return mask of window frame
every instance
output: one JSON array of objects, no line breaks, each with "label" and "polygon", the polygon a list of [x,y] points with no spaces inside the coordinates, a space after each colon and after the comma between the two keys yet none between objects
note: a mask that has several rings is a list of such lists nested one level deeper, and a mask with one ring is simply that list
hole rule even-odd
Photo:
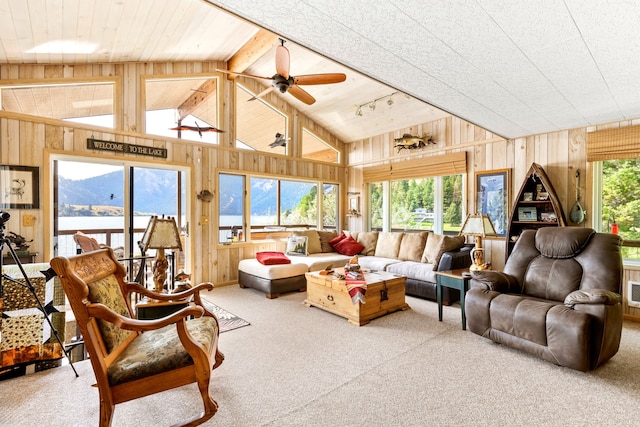
[{"label": "window frame", "polygon": [[[603,230],[601,218],[603,214],[602,196],[603,190],[603,160],[596,161],[590,162],[592,175],[592,203],[591,210],[592,212],[590,220],[591,227],[596,231],[606,233],[610,231],[606,230]],[[623,265],[628,266],[640,267],[640,258],[623,258]],[[622,246],[629,247],[640,247],[640,240],[626,240],[622,239]]]},{"label": "window frame", "polygon": [[[218,170],[217,175],[218,189],[220,185],[220,174],[232,175],[244,177],[244,197],[242,217],[243,224],[242,229],[244,239],[238,241],[247,242],[263,241],[270,239],[290,236],[291,230],[303,228],[308,229],[332,229],[339,230],[341,226],[340,215],[340,182],[307,179],[285,176],[277,176],[261,174],[240,173],[228,170]],[[281,224],[280,191],[280,181],[294,182],[298,181],[315,185],[317,189],[316,201],[317,205],[317,211],[316,224]],[[277,203],[276,225],[251,225],[251,182],[252,178],[275,180],[277,185],[276,191]],[[324,224],[323,198],[325,185],[336,186],[336,226]],[[220,214],[218,210],[218,218],[216,222],[219,244],[227,244],[235,242],[222,241],[220,235],[226,228],[220,226]],[[216,204],[220,207],[220,192],[217,191]]]},{"label": "window frame", "polygon": [[[434,179],[434,220],[432,228],[430,231],[439,234],[451,234],[451,231],[444,231],[444,218],[445,214],[443,204],[444,200],[443,187],[445,176],[432,176],[419,176],[412,178],[405,179],[405,178],[390,180],[368,182],[366,194],[367,200],[366,204],[369,208],[366,217],[366,229],[370,231],[375,231],[371,225],[371,219],[372,211],[370,203],[371,194],[370,186],[373,184],[382,184],[382,227],[380,231],[384,232],[395,231],[406,231],[392,228],[391,183],[395,181],[399,181],[413,179]],[[467,216],[467,193],[466,189],[467,183],[467,177],[465,173],[446,175],[446,176],[461,175],[462,191],[462,220]],[[418,232],[427,230],[411,229],[407,229],[408,232]]]}]

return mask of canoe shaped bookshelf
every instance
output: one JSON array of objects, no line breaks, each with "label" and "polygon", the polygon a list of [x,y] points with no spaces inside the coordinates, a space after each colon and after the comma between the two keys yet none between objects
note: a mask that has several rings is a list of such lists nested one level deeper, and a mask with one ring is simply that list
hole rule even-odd
[{"label": "canoe shaped bookshelf", "polygon": [[508,219],[505,260],[508,258],[516,242],[523,230],[528,229],[537,229],[543,227],[553,227],[566,226],[566,218],[553,186],[544,170],[539,164],[533,163],[528,172],[514,202]]}]

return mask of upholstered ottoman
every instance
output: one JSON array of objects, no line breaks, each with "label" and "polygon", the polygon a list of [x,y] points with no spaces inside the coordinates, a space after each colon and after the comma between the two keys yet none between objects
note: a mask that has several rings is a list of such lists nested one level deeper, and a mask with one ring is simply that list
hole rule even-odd
[{"label": "upholstered ottoman", "polygon": [[282,264],[270,265],[263,265],[256,259],[247,259],[239,261],[239,277],[238,279],[240,288],[251,288],[259,290],[265,293],[267,298],[277,298],[281,293],[306,290],[306,283],[305,274],[308,270],[308,265],[301,263]]}]

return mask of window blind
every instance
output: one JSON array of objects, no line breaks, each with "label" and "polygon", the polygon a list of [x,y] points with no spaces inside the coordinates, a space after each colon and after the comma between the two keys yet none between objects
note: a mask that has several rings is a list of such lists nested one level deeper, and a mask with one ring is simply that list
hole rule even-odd
[{"label": "window blind", "polygon": [[443,176],[467,173],[466,158],[466,151],[461,151],[438,156],[428,157],[417,159],[391,162],[381,165],[371,166],[363,169],[363,178],[365,183],[415,178],[420,177]]},{"label": "window blind", "polygon": [[629,158],[636,158],[640,157],[640,125],[634,125],[621,128],[614,128],[601,130],[587,133],[586,147],[587,161],[591,162],[596,161],[611,160]]}]

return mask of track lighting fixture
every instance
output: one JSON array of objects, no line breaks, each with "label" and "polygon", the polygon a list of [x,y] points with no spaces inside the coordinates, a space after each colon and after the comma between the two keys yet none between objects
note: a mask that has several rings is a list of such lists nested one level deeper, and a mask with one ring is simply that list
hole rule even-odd
[{"label": "track lighting fixture", "polygon": [[[358,105],[354,105],[355,112],[356,116],[362,116],[363,114],[362,107],[368,107],[371,112],[376,111],[377,102],[383,100],[387,98],[386,104],[390,107],[394,104],[393,96],[400,93],[397,91],[387,95],[383,96],[375,99],[371,101]],[[404,96],[410,99],[409,95],[404,94]]]}]

